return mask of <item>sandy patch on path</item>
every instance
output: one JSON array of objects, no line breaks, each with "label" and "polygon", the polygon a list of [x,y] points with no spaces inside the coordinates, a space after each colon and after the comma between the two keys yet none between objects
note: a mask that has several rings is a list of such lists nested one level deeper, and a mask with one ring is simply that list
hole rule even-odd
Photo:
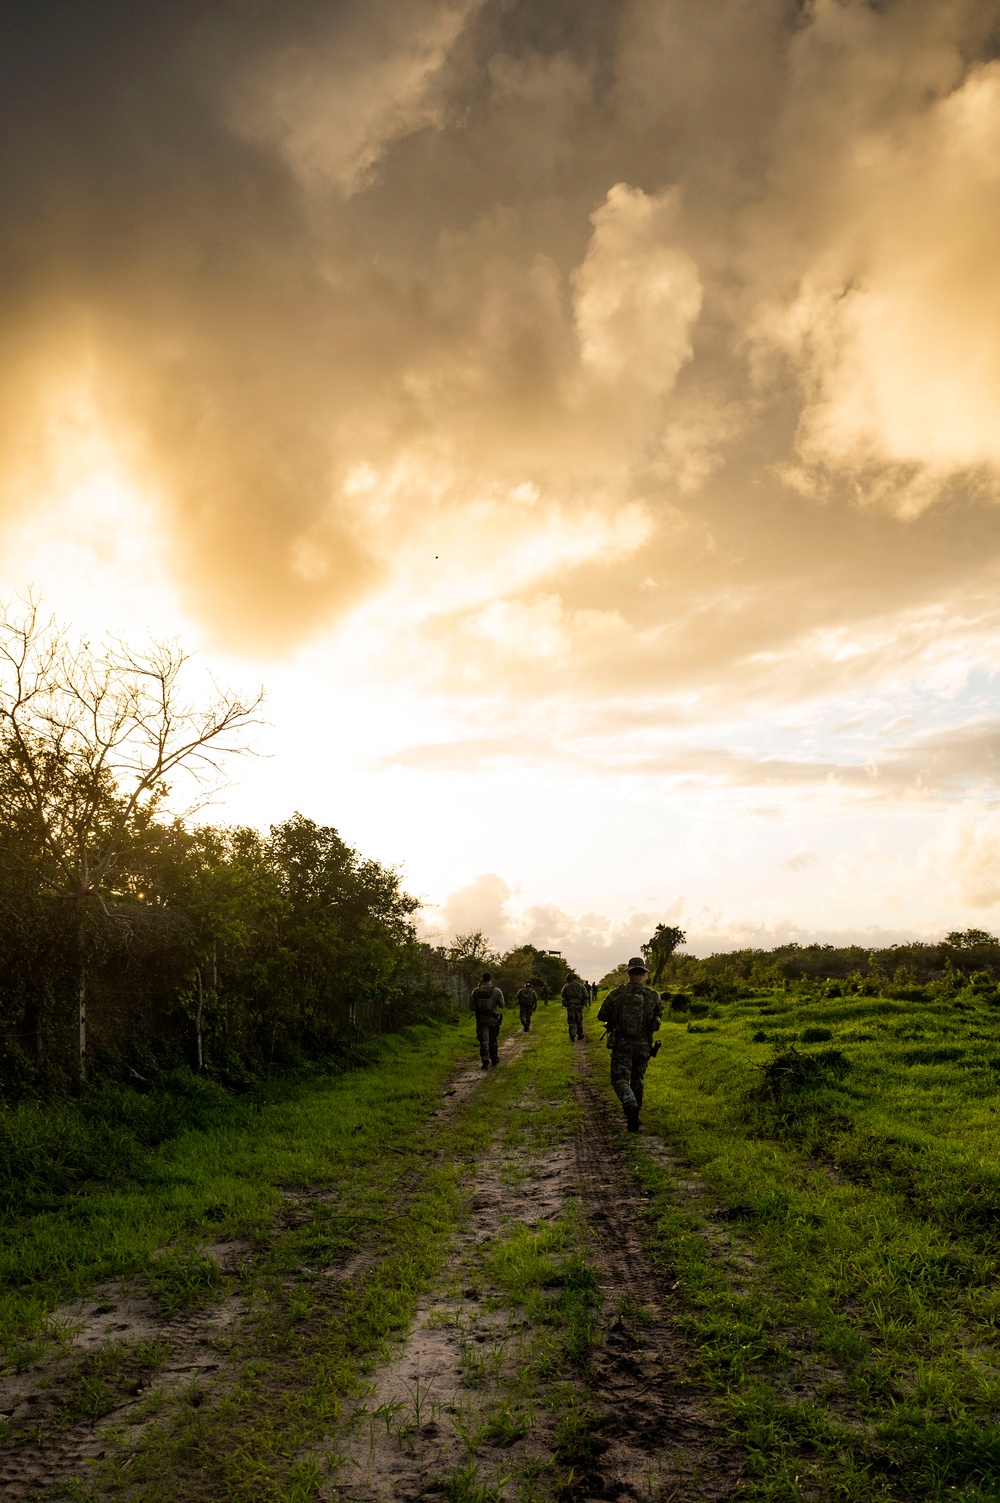
[{"label": "sandy patch on path", "polygon": [[[223,1378],[233,1376],[237,1335],[249,1309],[239,1288],[240,1274],[252,1258],[250,1244],[236,1240],[211,1244],[200,1250],[215,1260],[223,1277],[218,1298],[201,1311],[166,1319],[149,1290],[138,1280],[114,1281],[93,1288],[86,1297],[62,1305],[47,1318],[50,1328],[62,1338],[58,1349],[22,1371],[0,1372],[0,1422],[7,1431],[0,1438],[0,1496],[15,1503],[41,1496],[63,1497],[69,1484],[85,1475],[118,1444],[137,1445],[148,1427],[163,1418],[163,1409],[193,1388],[206,1392]],[[124,1401],[96,1419],[70,1423],[65,1412],[81,1357],[104,1361],[111,1356],[125,1373]],[[440,1106],[429,1114],[438,1120],[451,1115],[487,1074],[478,1064],[458,1070],[443,1087]],[[287,1206],[280,1225],[293,1227],[311,1219],[313,1205],[336,1197],[336,1189],[319,1185],[283,1191]],[[347,1280],[368,1266],[365,1254],[310,1273],[317,1278]],[[507,1061],[520,1053],[528,1038],[520,1031],[501,1041],[501,1057]],[[154,1368],[143,1357],[154,1343],[158,1346]]]},{"label": "sandy patch on path", "polygon": [[[534,1225],[558,1217],[574,1187],[573,1145],[561,1142],[545,1155],[529,1157],[496,1148],[477,1160],[469,1223],[453,1244],[448,1285],[421,1300],[404,1347],[377,1371],[369,1397],[356,1411],[345,1439],[338,1442],[342,1457],[321,1497],[346,1503],[378,1503],[441,1497],[444,1479],[470,1461],[470,1443],[492,1419],[507,1396],[505,1380],[527,1360],[526,1342],[532,1334],[517,1311],[483,1308],[487,1294],[475,1258],[477,1248],[519,1225]],[[531,1435],[499,1450],[487,1443],[471,1447],[483,1469],[483,1483],[493,1482],[531,1455],[543,1460],[549,1424],[535,1425]],[[524,1047],[528,1037],[522,1033],[509,1040],[500,1053],[508,1059]]]}]

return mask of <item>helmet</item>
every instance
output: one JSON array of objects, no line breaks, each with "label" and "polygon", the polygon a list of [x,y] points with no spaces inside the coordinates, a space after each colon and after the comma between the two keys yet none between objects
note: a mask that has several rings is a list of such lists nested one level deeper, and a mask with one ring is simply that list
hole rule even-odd
[{"label": "helmet", "polygon": [[648,967],[643,959],[639,957],[634,957],[629,960],[627,967],[627,972],[639,971],[648,974]]}]

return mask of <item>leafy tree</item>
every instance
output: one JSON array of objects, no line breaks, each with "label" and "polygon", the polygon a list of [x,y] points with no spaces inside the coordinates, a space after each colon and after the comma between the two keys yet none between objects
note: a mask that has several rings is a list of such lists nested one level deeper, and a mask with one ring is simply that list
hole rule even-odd
[{"label": "leafy tree", "polygon": [[624,985],[628,980],[628,975],[625,962],[623,962],[604,976],[598,984],[601,989],[612,989],[620,985]]},{"label": "leafy tree", "polygon": [[456,935],[446,950],[447,962],[463,976],[470,987],[475,986],[484,970],[493,970],[499,967],[500,956],[494,949],[491,942],[481,929],[464,934]]},{"label": "leafy tree", "polygon": [[76,940],[75,1001],[78,1077],[85,1080],[87,1069],[86,975],[92,911],[110,919],[108,905],[128,852],[149,838],[174,776],[185,771],[197,785],[220,773],[220,756],[243,749],[238,735],[250,725],[261,701],[224,693],[202,709],[182,700],[180,678],[187,656],[176,644],[153,644],[141,654],[118,642],[95,654],[86,643],[74,647],[52,620],[41,622],[36,603],[27,601],[18,615],[10,606],[0,613],[0,796],[6,821],[32,849],[38,887],[69,904]]},{"label": "leafy tree", "polygon": [[656,987],[663,978],[670,960],[676,949],[686,941],[686,932],[677,927],[658,924],[651,939],[641,947],[643,956],[650,967],[652,985]]},{"label": "leafy tree", "polygon": [[558,993],[566,978],[569,968],[563,957],[550,954],[529,943],[512,949],[500,959],[498,966],[500,985],[508,996],[513,996],[524,983],[533,977],[538,982],[541,995],[547,999]]},{"label": "leafy tree", "polygon": [[964,950],[970,950],[1000,944],[1000,940],[986,931],[972,928],[963,931],[953,931],[947,935],[946,943],[955,949]]}]

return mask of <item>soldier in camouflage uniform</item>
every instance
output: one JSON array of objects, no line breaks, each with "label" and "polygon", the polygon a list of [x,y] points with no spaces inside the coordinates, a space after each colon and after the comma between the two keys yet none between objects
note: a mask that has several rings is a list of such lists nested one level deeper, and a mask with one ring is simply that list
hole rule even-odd
[{"label": "soldier in camouflage uniform", "polygon": [[561,989],[561,1000],[566,1009],[569,1037],[570,1041],[583,1040],[583,1011],[587,996],[585,986],[574,973],[570,972],[567,981]]},{"label": "soldier in camouflage uniform", "polygon": [[475,1014],[477,1035],[481,1054],[482,1068],[487,1069],[498,1064],[498,1037],[502,1019],[504,1000],[502,991],[493,984],[491,972],[484,972],[480,984],[471,992],[470,1005]]},{"label": "soldier in camouflage uniform", "polygon": [[517,999],[522,1027],[525,1032],[530,1031],[531,1018],[537,1007],[538,999],[534,981],[530,980],[517,992]]},{"label": "soldier in camouflage uniform", "polygon": [[659,1048],[659,1042],[654,1047],[652,1034],[659,1029],[662,1018],[662,1005],[659,993],[644,984],[648,970],[642,959],[635,957],[628,962],[628,982],[612,990],[601,1005],[597,1018],[606,1025],[611,1056],[611,1083],[622,1104],[629,1132],[638,1132],[645,1072],[650,1058]]}]

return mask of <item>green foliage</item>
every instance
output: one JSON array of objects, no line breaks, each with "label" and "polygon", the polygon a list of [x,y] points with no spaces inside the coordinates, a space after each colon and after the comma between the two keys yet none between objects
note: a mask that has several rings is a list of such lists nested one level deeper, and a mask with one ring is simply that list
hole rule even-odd
[{"label": "green foliage", "polygon": [[[297,1065],[341,1047],[348,1034],[385,1031],[450,1009],[450,999],[435,991],[427,958],[415,940],[411,918],[417,902],[402,891],[397,872],[359,855],[334,831],[298,814],[263,835],[251,829],[186,828],[179,823],[149,827],[142,848],[118,871],[106,918],[90,913],[89,967],[92,1052],[97,1072],[147,1088],[177,1064],[197,1064],[199,1033],[206,1067],[223,1079],[244,1078],[266,1064]],[[32,884],[17,863],[0,866],[0,1072],[0,1086],[9,1101],[50,1088],[71,1075],[65,1044],[71,1029],[76,952],[74,927],[57,900]],[[0,849],[16,837],[0,823]]]},{"label": "green foliage", "polygon": [[477,1463],[471,1462],[459,1469],[441,1485],[441,1496],[449,1503],[505,1503],[505,1492],[502,1486],[495,1486],[479,1481],[480,1469]]},{"label": "green foliage", "polygon": [[418,904],[402,891],[397,871],[362,857],[333,830],[297,813],[265,834],[246,828],[194,827],[165,813],[173,779],[217,774],[220,749],[236,752],[260,701],[223,693],[201,706],[186,702],[181,687],[186,655],[177,644],[155,644],[137,653],[120,643],[71,646],[66,635],[28,599],[19,612],[0,606],[0,1100],[15,1101],[109,1074],[147,1091],[160,1071],[186,1063],[241,1081],[264,1063],[293,1063],[326,1052],[345,1034],[383,1032],[450,1006],[415,938],[411,917]]},{"label": "green foliage", "polygon": [[534,979],[538,985],[539,995],[545,999],[557,996],[567,977],[569,968],[563,957],[549,954],[532,945],[523,945],[509,951],[500,958],[497,969],[498,982],[509,1000],[515,996],[518,989],[530,979]]},{"label": "green foliage", "polygon": [[948,934],[946,941],[948,945],[955,949],[964,951],[991,948],[1000,944],[1000,940],[986,931],[970,928],[965,931],[959,932],[954,931]]},{"label": "green foliage", "polygon": [[660,984],[725,1005],[761,991],[786,990],[798,996],[884,996],[914,1003],[930,996],[948,1000],[972,983],[1000,1000],[1000,940],[984,931],[972,929],[953,933],[940,943],[917,942],[873,951],[860,946],[802,945],[794,943],[770,950],[746,949],[699,958],[685,953],[672,953],[660,970]]},{"label": "green foliage", "polygon": [[651,939],[642,946],[642,953],[650,968],[650,982],[655,988],[665,976],[668,964],[674,953],[686,940],[686,932],[677,927],[658,924]]},{"label": "green foliage", "polygon": [[[0,1224],[0,1347],[19,1349],[40,1337],[48,1311],[95,1283],[142,1273],[166,1311],[187,1309],[210,1298],[217,1273],[203,1252],[203,1242],[237,1237],[268,1238],[280,1215],[283,1187],[335,1181],[350,1192],[345,1210],[289,1234],[285,1244],[293,1267],[312,1257],[336,1259],[356,1250],[359,1232],[369,1225],[386,1183],[408,1166],[412,1175],[424,1162],[417,1134],[446,1074],[471,1046],[466,1028],[423,1026],[370,1043],[368,1064],[347,1070],[274,1079],[239,1097],[189,1073],[173,1081],[173,1088],[138,1097],[113,1087],[94,1088],[78,1100],[26,1104],[0,1116],[19,1125],[7,1138],[7,1215]],[[115,1131],[117,1106],[126,1114],[121,1132]]]},{"label": "green foliage", "polygon": [[628,977],[626,962],[622,962],[621,964],[604,975],[599,984],[602,990],[609,990],[627,983]]},{"label": "green foliage", "polygon": [[79,1099],[60,1099],[50,1102],[28,1100],[0,1110],[0,1214],[13,1217],[29,1216],[57,1207],[65,1196],[89,1183],[142,1176],[149,1150],[188,1131],[204,1131],[251,1121],[255,1104],[238,1100],[216,1083],[182,1070],[165,1079],[159,1090],[141,1095],[110,1082],[101,1082]]},{"label": "green foliage", "polygon": [[[999,1054],[994,1006],[971,987],[945,1002],[940,996],[824,995],[819,987],[784,986],[758,998],[734,1001],[708,1036],[675,1029],[647,1077],[644,1113],[649,1128],[671,1139],[682,1161],[676,1171],[642,1154],[641,1139],[632,1147],[653,1205],[654,1249],[675,1282],[706,1373],[718,1384],[751,1457],[748,1497],[869,1500],[901,1496],[935,1500],[992,1497],[1000,1442],[996,1279],[1000,1240],[1000,1152],[996,1130]],[[793,1044],[815,1028],[835,1033],[837,1048],[805,1052]],[[717,1253],[721,1231],[729,1253]]]},{"label": "green foliage", "polygon": [[165,1250],[152,1260],[149,1271],[148,1283],[162,1313],[168,1320],[180,1312],[188,1313],[209,1303],[219,1287],[221,1276],[217,1263],[209,1257],[190,1248]]},{"label": "green foliage", "polygon": [[540,997],[549,999],[558,993],[566,979],[569,968],[564,959],[529,944],[518,946],[503,954],[496,950],[486,934],[481,930],[455,936],[450,945],[441,947],[430,956],[431,964],[435,960],[441,968],[460,978],[469,991],[475,987],[484,971],[490,971],[495,984],[503,991],[506,1001],[512,1002],[518,990],[528,982],[533,980]]},{"label": "green foliage", "polygon": [[[793,1047],[776,1051],[771,1061],[758,1067],[764,1076],[759,1091],[773,1102],[824,1083],[829,1080],[842,1078],[850,1068],[850,1063],[841,1051],[836,1049],[824,1050],[817,1054],[803,1054]],[[806,1030],[823,1033],[827,1030]]]}]

